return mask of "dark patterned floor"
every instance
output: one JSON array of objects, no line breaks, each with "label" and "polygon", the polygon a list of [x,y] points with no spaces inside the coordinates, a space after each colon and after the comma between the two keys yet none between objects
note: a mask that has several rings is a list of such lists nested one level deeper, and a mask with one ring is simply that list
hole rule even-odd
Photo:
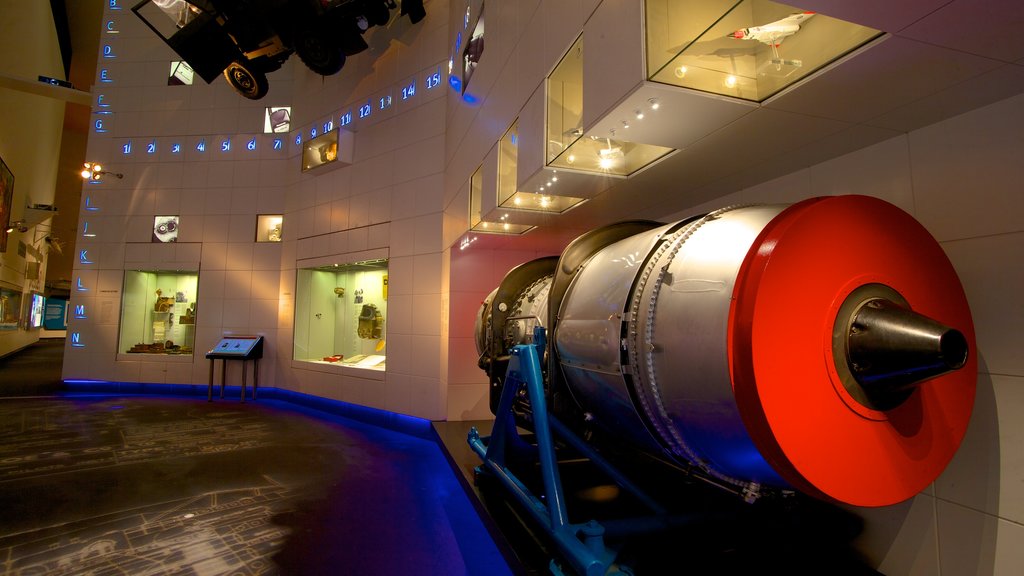
[{"label": "dark patterned floor", "polygon": [[508,574],[512,573],[474,510],[436,442],[273,400],[207,403],[204,397],[103,396],[60,397],[58,346],[46,341],[0,361],[0,430],[0,574],[189,575],[323,574],[396,575]]}]

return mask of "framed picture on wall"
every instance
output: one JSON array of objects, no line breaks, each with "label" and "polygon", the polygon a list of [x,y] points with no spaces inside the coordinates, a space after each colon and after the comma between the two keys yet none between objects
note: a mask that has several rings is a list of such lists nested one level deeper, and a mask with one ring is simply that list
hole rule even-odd
[{"label": "framed picture on wall", "polygon": [[13,197],[14,175],[0,157],[0,253],[5,252],[7,247],[8,232],[13,201]]}]

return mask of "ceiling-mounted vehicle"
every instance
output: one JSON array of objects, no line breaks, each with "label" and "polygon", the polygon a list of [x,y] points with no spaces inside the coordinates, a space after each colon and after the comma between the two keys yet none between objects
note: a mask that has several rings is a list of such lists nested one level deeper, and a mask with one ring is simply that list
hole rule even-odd
[{"label": "ceiling-mounted vehicle", "polygon": [[[399,7],[395,0],[143,0],[132,8],[135,13],[208,83],[221,74],[241,96],[254,100],[262,98],[268,91],[267,73],[277,70],[294,51],[311,71],[329,76],[341,70],[347,57],[359,53],[368,47],[362,36],[370,27],[387,25],[391,18],[391,11]],[[403,0],[399,11],[416,24],[426,16],[422,0]]]}]

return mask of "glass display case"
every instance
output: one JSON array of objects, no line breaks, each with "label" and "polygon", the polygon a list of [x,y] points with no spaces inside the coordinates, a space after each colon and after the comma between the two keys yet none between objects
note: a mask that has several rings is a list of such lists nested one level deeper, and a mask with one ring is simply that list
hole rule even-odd
[{"label": "glass display case", "polygon": [[274,215],[263,214],[257,216],[256,238],[256,242],[282,242],[282,237],[283,215],[278,214]]},{"label": "glass display case", "polygon": [[582,36],[573,45],[547,79],[547,128],[546,158],[549,166],[578,171],[623,176],[628,176],[672,152],[672,148],[637,143],[625,140],[613,134],[584,134],[583,120],[584,96],[583,59],[585,55]]},{"label": "glass display case", "polygon": [[119,353],[136,354],[191,355],[194,347],[197,300],[198,273],[192,272],[144,271],[125,271],[119,341]]},{"label": "glass display case", "polygon": [[0,283],[0,330],[17,330],[21,319],[22,309],[22,289],[14,286]]},{"label": "glass display case", "polygon": [[654,81],[757,102],[761,102],[810,74],[882,35],[881,31],[766,0],[646,0],[646,41],[648,78]]},{"label": "glass display case", "polygon": [[338,365],[377,370],[385,370],[388,266],[386,259],[297,270],[293,358],[298,361]]}]

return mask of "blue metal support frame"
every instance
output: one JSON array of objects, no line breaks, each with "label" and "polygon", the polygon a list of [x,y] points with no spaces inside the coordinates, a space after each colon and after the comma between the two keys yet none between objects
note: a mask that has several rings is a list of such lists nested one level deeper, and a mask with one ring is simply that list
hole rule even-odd
[{"label": "blue metal support frame", "polygon": [[[533,343],[515,346],[512,351],[491,437],[481,437],[475,427],[469,432],[468,443],[483,462],[477,471],[494,476],[548,534],[576,573],[588,576],[607,575],[613,568],[616,552],[605,545],[605,527],[593,519],[580,525],[569,522],[555,451],[555,436],[589,459],[622,488],[630,493],[651,510],[652,516],[615,521],[616,531],[624,534],[648,532],[691,520],[670,518],[664,508],[642,491],[592,448],[548,412],[538,350],[544,349],[546,340],[544,329],[539,327],[535,330]],[[507,448],[528,445],[518,434],[513,408],[514,400],[524,388],[532,411],[537,458],[540,466],[544,494],[539,498],[506,466]],[[562,574],[553,559],[549,567],[554,574]]]}]

